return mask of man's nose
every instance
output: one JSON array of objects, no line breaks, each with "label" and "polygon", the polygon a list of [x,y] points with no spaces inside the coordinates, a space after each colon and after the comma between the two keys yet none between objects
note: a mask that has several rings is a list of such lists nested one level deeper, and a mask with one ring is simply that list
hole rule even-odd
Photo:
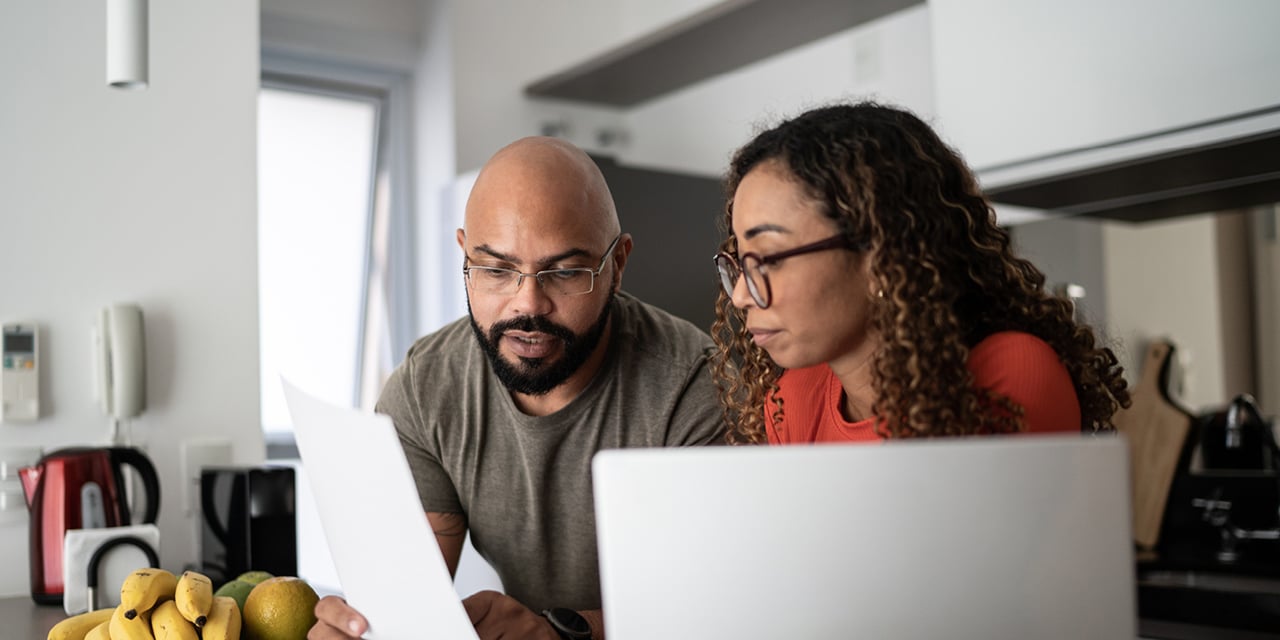
[{"label": "man's nose", "polygon": [[520,315],[538,316],[547,314],[551,310],[553,303],[545,288],[535,275],[522,275],[521,275],[517,284],[517,289],[513,296],[513,311]]}]

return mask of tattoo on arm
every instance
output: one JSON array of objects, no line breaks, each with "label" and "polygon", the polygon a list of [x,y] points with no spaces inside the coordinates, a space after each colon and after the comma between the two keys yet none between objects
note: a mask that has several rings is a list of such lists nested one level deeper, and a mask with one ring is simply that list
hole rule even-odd
[{"label": "tattoo on arm", "polygon": [[452,538],[465,537],[467,530],[467,521],[464,514],[452,513],[440,513],[437,519],[437,524],[440,525],[433,530],[437,537]]}]

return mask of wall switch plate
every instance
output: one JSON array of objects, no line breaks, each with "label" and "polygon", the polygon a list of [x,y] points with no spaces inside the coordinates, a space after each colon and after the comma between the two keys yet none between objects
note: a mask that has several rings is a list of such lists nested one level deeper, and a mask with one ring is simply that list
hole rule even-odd
[{"label": "wall switch plate", "polygon": [[218,437],[183,441],[180,446],[180,474],[183,484],[183,514],[190,518],[200,511],[200,483],[202,467],[225,466],[232,464],[232,442],[228,439]]},{"label": "wall switch plate", "polygon": [[36,464],[42,456],[42,449],[38,447],[15,447],[5,446],[0,448],[0,525],[19,522],[26,523],[28,508],[18,472],[22,468]]}]

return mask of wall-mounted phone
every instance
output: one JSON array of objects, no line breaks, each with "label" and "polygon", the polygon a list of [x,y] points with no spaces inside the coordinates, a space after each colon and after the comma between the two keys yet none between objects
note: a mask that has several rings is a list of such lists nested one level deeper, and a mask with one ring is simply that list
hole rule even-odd
[{"label": "wall-mounted phone", "polygon": [[0,340],[0,413],[0,422],[34,421],[39,417],[39,339],[37,326],[29,323],[3,324]]},{"label": "wall-mounted phone", "polygon": [[145,407],[145,389],[146,385],[144,328],[142,310],[137,305],[119,304],[103,308],[99,313],[93,330],[94,382],[94,397],[99,401],[103,411],[114,419],[130,418],[139,415]]}]

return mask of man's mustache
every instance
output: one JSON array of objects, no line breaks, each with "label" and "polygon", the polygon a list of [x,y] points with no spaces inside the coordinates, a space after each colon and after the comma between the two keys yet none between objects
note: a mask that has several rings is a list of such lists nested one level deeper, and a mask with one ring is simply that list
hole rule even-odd
[{"label": "man's mustache", "polygon": [[527,332],[536,332],[545,333],[560,339],[567,344],[572,343],[576,337],[572,331],[565,327],[555,323],[542,316],[525,315],[507,320],[496,322],[490,327],[490,340],[496,343],[505,332],[512,330]]}]

